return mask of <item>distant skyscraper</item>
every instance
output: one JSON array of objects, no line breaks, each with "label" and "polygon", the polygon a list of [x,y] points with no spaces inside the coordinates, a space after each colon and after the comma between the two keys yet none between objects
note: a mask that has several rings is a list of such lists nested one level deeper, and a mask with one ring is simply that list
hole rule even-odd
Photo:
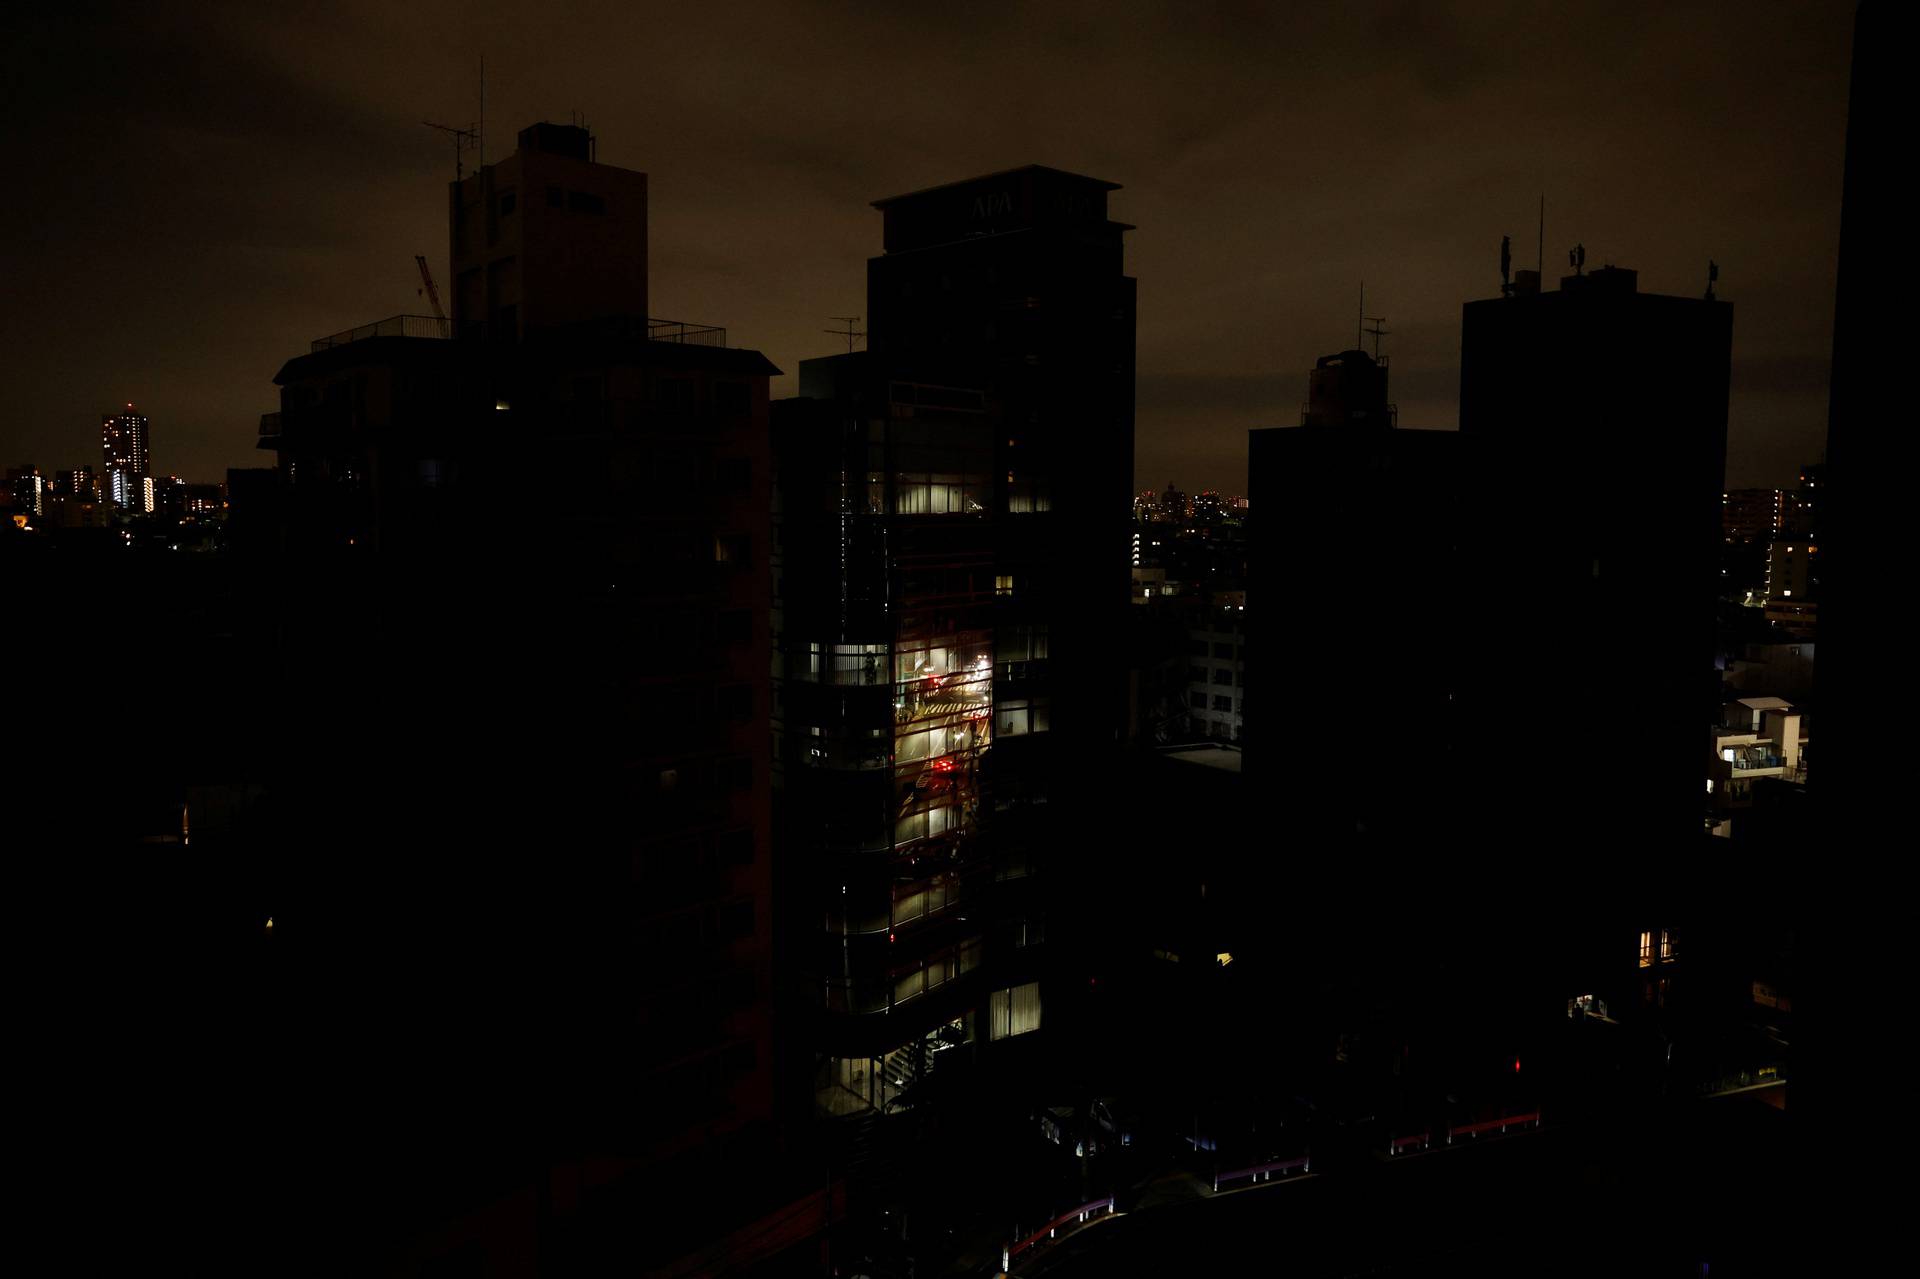
[{"label": "distant skyscraper", "polygon": [[14,511],[37,516],[45,512],[45,482],[37,468],[31,465],[18,466],[7,471],[8,494]]},{"label": "distant skyscraper", "polygon": [[65,498],[92,500],[97,497],[95,477],[91,466],[58,471],[54,485],[55,496]]},{"label": "distant skyscraper", "polygon": [[102,431],[105,495],[116,508],[137,510],[150,509],[143,482],[149,473],[149,418],[135,412],[133,404],[128,403],[122,411],[103,416]]}]

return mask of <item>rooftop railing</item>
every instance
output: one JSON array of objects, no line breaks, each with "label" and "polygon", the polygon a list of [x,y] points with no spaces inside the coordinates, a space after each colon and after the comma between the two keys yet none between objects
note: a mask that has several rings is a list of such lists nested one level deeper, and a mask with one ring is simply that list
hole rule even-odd
[{"label": "rooftop railing", "polygon": [[[392,337],[450,339],[454,336],[452,321],[447,318],[417,315],[398,315],[314,340],[310,345],[310,352],[318,352],[376,337]],[[723,327],[698,324],[676,320],[650,318],[646,322],[646,340],[716,347],[726,347],[727,330]]]},{"label": "rooftop railing", "polygon": [[726,331],[724,327],[693,324],[682,321],[650,318],[647,322],[649,340],[708,346],[722,347],[726,346]]},{"label": "rooftop railing", "polygon": [[396,337],[450,339],[452,335],[451,321],[442,317],[413,315],[397,315],[383,320],[344,331],[313,341],[310,346],[310,354],[376,337]]}]

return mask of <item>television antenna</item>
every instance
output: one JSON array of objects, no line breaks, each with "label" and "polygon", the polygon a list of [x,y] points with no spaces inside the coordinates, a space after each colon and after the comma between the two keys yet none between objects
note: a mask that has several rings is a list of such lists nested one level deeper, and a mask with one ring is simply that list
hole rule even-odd
[{"label": "television antenna", "polygon": [[1377,364],[1380,358],[1379,342],[1381,337],[1389,334],[1389,330],[1385,328],[1386,317],[1364,317],[1374,327],[1364,330],[1373,337],[1373,353],[1374,358]]},{"label": "television antenna", "polygon": [[845,329],[831,329],[823,331],[847,339],[847,350],[849,354],[853,353],[856,339],[863,339],[868,335],[854,328],[862,317],[856,316],[835,316],[829,317],[845,325]]},{"label": "television antenna", "polygon": [[470,125],[464,129],[428,121],[424,121],[424,125],[450,135],[453,141],[456,166],[456,182],[463,180],[463,169],[460,152],[470,147],[477,147],[479,143],[479,132],[477,127]]}]

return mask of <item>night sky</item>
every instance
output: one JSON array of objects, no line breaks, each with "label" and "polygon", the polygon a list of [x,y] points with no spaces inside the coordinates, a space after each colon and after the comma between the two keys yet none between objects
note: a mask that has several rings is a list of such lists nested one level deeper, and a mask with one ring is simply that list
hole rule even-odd
[{"label": "night sky", "polygon": [[477,57],[486,53],[489,156],[503,157],[524,124],[584,112],[603,161],[649,173],[653,315],[717,324],[785,369],[836,349],[828,316],[864,312],[865,262],[881,243],[873,199],[1031,162],[1114,180],[1113,215],[1131,224],[1127,266],[1140,281],[1137,486],[1244,489],[1248,427],[1295,424],[1313,359],[1352,344],[1358,285],[1389,326],[1393,392],[1405,427],[1455,424],[1461,302],[1497,293],[1499,237],[1513,235],[1516,267],[1533,265],[1538,196],[1547,196],[1547,277],[1565,273],[1567,248],[1639,271],[1642,290],[1698,296],[1712,256],[1736,315],[1729,483],[1790,483],[1800,462],[1818,460],[1825,429],[1852,3],[1624,4],[872,4],[327,3],[59,5],[59,17],[4,18],[4,79],[12,178],[0,212],[5,291],[0,462],[99,465],[98,412],[131,399],[151,416],[153,469],[198,480],[268,459],[252,447],[258,413],[278,407],[272,375],[313,338],[400,312],[425,313],[412,255],[427,252],[445,291],[448,143],[421,120],[466,124],[477,115]]}]

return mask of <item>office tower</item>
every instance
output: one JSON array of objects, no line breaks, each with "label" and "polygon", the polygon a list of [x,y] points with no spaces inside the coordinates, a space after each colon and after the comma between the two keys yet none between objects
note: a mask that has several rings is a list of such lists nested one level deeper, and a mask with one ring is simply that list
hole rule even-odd
[{"label": "office tower", "polygon": [[[1659,858],[1690,848],[1703,829],[1699,729],[1719,713],[1713,655],[1720,566],[1732,310],[1724,300],[1665,296],[1639,292],[1635,272],[1611,266],[1562,279],[1560,289],[1471,302],[1464,306],[1459,430],[1472,448],[1470,564],[1476,588],[1461,700],[1470,724],[1477,830],[1493,846],[1553,852],[1537,886],[1551,892],[1578,881],[1582,859],[1631,845]],[[1568,770],[1579,760],[1618,772],[1616,785],[1573,786]]]},{"label": "office tower", "polygon": [[[327,907],[378,943],[364,950],[407,977],[445,967],[459,976],[421,1019],[382,999],[371,1001],[424,1063],[401,1076],[442,1179],[466,1189],[464,1228],[477,1239],[536,1202],[504,1199],[487,1213],[486,1173],[504,1194],[516,1176],[569,1187],[566,1202],[523,1226],[539,1238],[542,1272],[583,1254],[599,1265],[643,1266],[729,1234],[735,1220],[792,1203],[772,1128],[769,691],[768,361],[713,328],[646,319],[644,175],[595,163],[585,130],[544,124],[523,132],[521,151],[454,186],[453,257],[461,281],[484,265],[485,288],[453,329],[403,316],[319,340],[280,370],[281,409],[263,418],[261,444],[277,454],[290,597],[281,662],[293,704],[329,724],[309,742],[296,733],[287,767],[319,832],[307,853],[363,872],[380,890],[370,903],[350,895],[352,873],[338,871]],[[557,468],[574,478],[565,501],[528,509],[527,476]],[[420,1245],[434,1256],[468,1243],[448,1235]],[[488,1122],[462,1125],[460,1105],[484,1105]],[[237,528],[250,500],[231,471]],[[426,1086],[432,1066],[453,1072],[441,1093]],[[328,692],[318,706],[300,691],[310,677]],[[388,729],[362,742],[341,725]]]},{"label": "office tower", "polygon": [[1459,559],[1466,441],[1455,432],[1398,428],[1388,393],[1388,367],[1362,351],[1350,350],[1317,361],[1301,425],[1250,432],[1250,498],[1261,514],[1249,523],[1245,767],[1253,790],[1276,798],[1275,829],[1301,837],[1309,863],[1354,846],[1410,851],[1446,837],[1453,805],[1455,660],[1464,625]]},{"label": "office tower", "polygon": [[868,352],[802,363],[802,396],[781,404],[777,419],[781,561],[777,584],[779,823],[785,866],[818,868],[792,882],[795,920],[824,920],[826,936],[793,939],[816,1029],[816,1101],[827,1111],[883,1107],[914,1085],[943,1050],[1015,1038],[1054,1020],[1042,939],[1058,940],[1045,885],[1069,892],[1077,849],[1093,846],[1113,810],[1090,780],[1116,751],[1126,709],[1123,669],[1128,581],[1126,534],[1132,450],[1133,281],[1123,273],[1123,226],[1105,216],[1110,183],[1032,166],[882,201],[885,254],[868,261]]},{"label": "office tower", "polygon": [[102,424],[103,470],[103,496],[116,508],[124,510],[146,509],[145,480],[148,476],[150,429],[149,418],[135,412],[133,404],[128,403],[122,411],[104,415]]}]

